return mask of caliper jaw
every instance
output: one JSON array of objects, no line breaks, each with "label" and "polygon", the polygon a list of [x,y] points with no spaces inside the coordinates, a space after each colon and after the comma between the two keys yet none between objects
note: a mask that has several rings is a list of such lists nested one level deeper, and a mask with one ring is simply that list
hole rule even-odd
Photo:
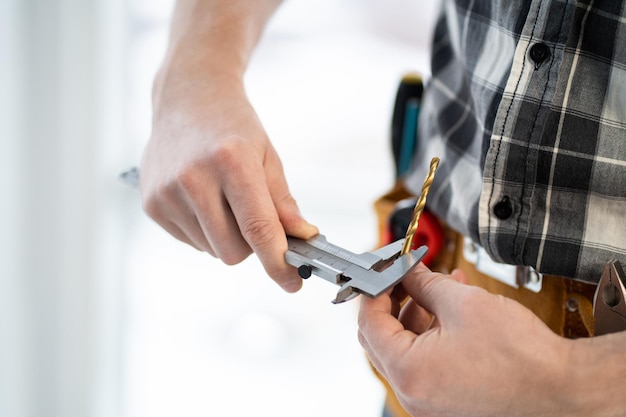
[{"label": "caliper jaw", "polygon": [[420,262],[427,252],[428,248],[423,246],[404,255],[399,255],[403,239],[396,241],[373,252],[366,252],[358,255],[330,243],[326,239],[323,235],[318,235],[308,240],[304,240],[292,237],[288,237],[289,248],[285,256],[287,263],[296,267],[301,277],[306,278],[315,275],[341,287],[333,303],[341,303],[354,298],[360,293],[370,297],[376,297],[397,284]]}]

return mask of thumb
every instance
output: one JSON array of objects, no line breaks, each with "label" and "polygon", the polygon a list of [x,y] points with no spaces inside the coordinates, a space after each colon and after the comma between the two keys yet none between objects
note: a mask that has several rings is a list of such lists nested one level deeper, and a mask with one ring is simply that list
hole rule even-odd
[{"label": "thumb", "polygon": [[300,212],[295,200],[291,199],[290,202],[284,203],[277,205],[277,209],[278,215],[287,235],[297,237],[303,239],[308,239],[318,234],[319,232],[318,228],[304,219]]},{"label": "thumb", "polygon": [[436,316],[441,317],[450,306],[454,305],[459,293],[465,286],[459,282],[460,277],[433,272],[421,263],[409,274],[405,278],[402,283],[409,296],[419,305],[426,309]]},{"label": "thumb", "polygon": [[305,220],[300,211],[295,199],[290,192],[279,157],[271,147],[265,159],[267,180],[269,189],[277,214],[286,234],[303,239],[308,239],[319,233],[318,228]]}]

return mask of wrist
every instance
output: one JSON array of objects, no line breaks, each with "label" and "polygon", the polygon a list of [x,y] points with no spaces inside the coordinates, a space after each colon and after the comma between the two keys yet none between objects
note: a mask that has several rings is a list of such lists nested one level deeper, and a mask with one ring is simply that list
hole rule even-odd
[{"label": "wrist", "polygon": [[154,79],[152,89],[153,120],[159,120],[164,115],[176,118],[178,113],[182,111],[187,114],[193,114],[194,110],[201,109],[206,111],[209,107],[225,103],[234,98],[242,99],[246,97],[243,79],[243,71],[218,59],[210,59],[202,60],[195,58],[190,58],[184,54],[168,54]]},{"label": "wrist", "polygon": [[214,1],[208,0],[178,0],[174,13],[164,67],[171,67],[172,63],[182,64],[186,72],[198,69],[218,74],[228,74],[242,78],[253,50],[260,38],[269,19],[282,0],[266,0],[251,2],[244,0]]},{"label": "wrist", "polygon": [[624,349],[624,343],[626,343],[626,333],[617,333],[604,336],[572,341],[572,346],[568,365],[564,380],[565,389],[561,395],[565,395],[570,407],[568,415],[577,416],[601,416],[606,417],[623,415],[626,404],[625,397],[618,394],[626,375],[626,365]]},{"label": "wrist", "polygon": [[243,77],[253,50],[257,43],[268,20],[279,4],[280,0],[266,0],[255,2],[239,1],[179,0],[174,14],[167,52],[153,85],[153,102],[155,110],[160,107],[160,102],[168,102],[172,100],[177,103],[182,99],[188,104],[190,98],[217,94],[221,97],[229,94],[244,95]]}]

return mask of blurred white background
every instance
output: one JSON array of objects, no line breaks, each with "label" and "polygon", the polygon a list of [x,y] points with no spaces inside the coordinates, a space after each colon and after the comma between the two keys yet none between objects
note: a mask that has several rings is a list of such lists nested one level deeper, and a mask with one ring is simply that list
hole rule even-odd
[{"label": "blurred white background", "polygon": [[[357,302],[331,305],[337,287],[312,277],[297,295],[284,294],[264,273],[255,257],[231,268],[170,238],[142,213],[138,192],[118,182],[119,172],[139,162],[142,149],[150,133],[150,84],[164,51],[171,4],[170,0],[0,0],[0,122],[3,150],[0,154],[0,179],[2,183],[0,289],[0,417],[139,416],[379,416],[384,393],[370,371],[356,337]],[[356,252],[373,249],[377,237],[372,202],[393,183],[388,131],[395,89],[402,75],[411,69],[427,73],[427,55],[435,1],[395,0],[287,0],[270,24],[254,56],[246,80],[251,99],[283,159],[292,190],[304,214],[333,242]]]}]

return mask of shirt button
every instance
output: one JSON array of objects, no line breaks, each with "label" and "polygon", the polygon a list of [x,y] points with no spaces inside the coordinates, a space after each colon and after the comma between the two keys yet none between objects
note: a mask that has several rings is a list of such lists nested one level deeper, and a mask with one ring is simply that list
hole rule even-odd
[{"label": "shirt button", "polygon": [[530,49],[529,53],[531,58],[536,64],[540,64],[544,62],[550,55],[550,49],[546,44],[542,43],[535,43]]},{"label": "shirt button", "polygon": [[493,211],[496,217],[501,220],[505,220],[511,217],[513,210],[512,204],[507,196],[505,196],[494,206]]}]

